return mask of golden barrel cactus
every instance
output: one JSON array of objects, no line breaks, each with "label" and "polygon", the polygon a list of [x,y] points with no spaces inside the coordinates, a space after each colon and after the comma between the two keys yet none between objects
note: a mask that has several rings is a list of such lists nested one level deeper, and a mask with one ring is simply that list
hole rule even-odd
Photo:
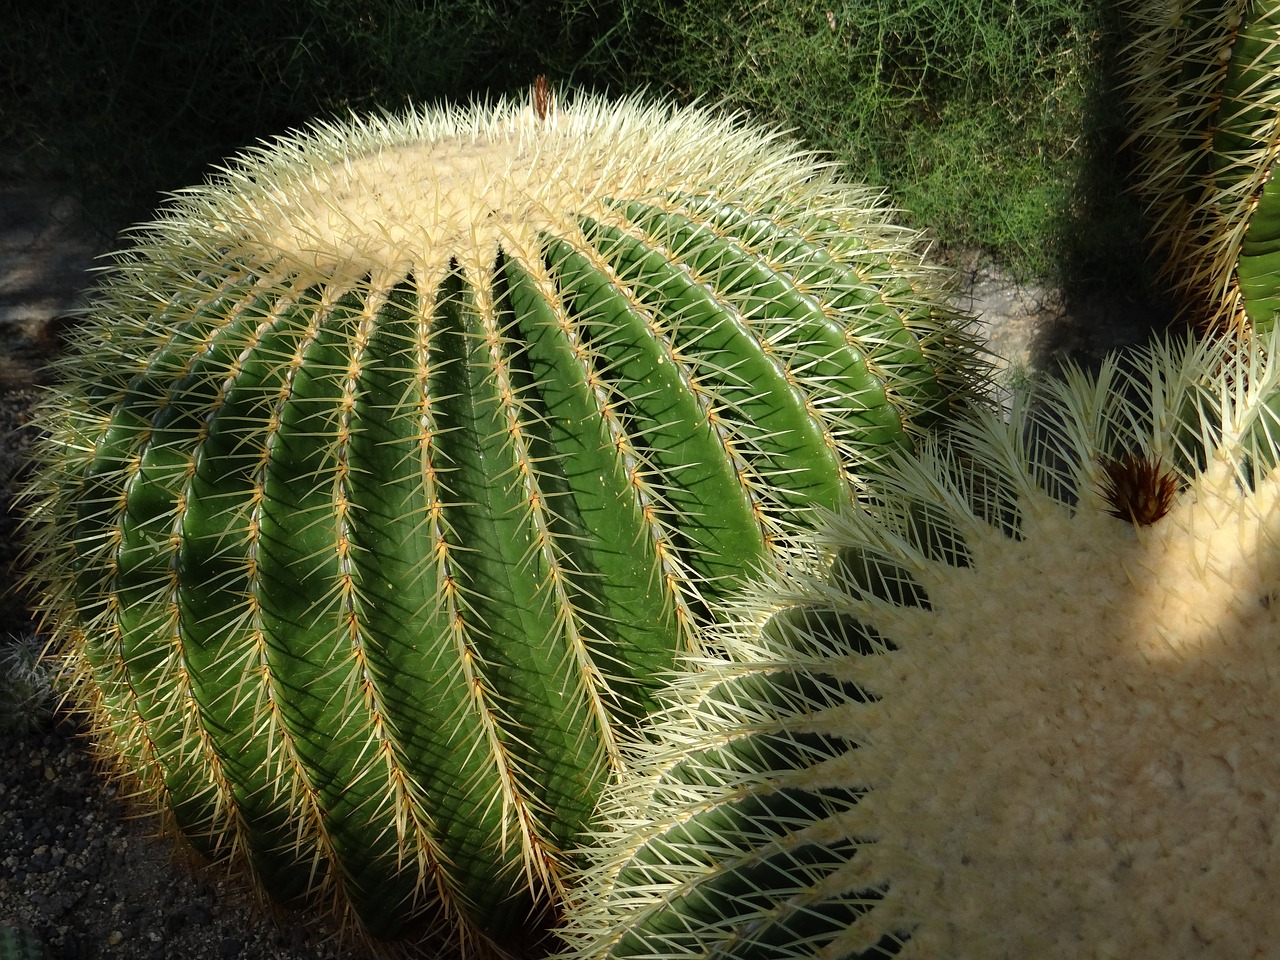
[{"label": "golden barrel cactus", "polygon": [[1270,329],[1280,308],[1280,184],[1273,178],[1280,155],[1280,4],[1270,0],[1124,0],[1125,23],[1134,37],[1123,58],[1124,88],[1132,119],[1132,141],[1137,153],[1136,187],[1151,212],[1151,233],[1164,275],[1181,298],[1187,315],[1207,327]]},{"label": "golden barrel cactus", "polygon": [[966,342],[913,233],[894,226],[875,191],[838,181],[835,172],[774,134],[704,110],[582,96],[560,105],[541,83],[528,102],[432,109],[316,127],[249,151],[207,184],[181,193],[109,268],[42,416],[41,470],[30,491],[36,585],[73,701],[88,711],[101,753],[171,815],[172,825],[209,857],[233,861],[279,903],[332,908],[370,936],[450,952],[515,951],[540,935],[560,899],[572,849],[618,759],[618,734],[646,710],[655,682],[742,574],[769,564],[817,509],[848,502],[855,479],[949,412],[971,377]]},{"label": "golden barrel cactus", "polygon": [[841,558],[832,573],[807,561],[751,590],[728,626],[711,631],[695,667],[677,678],[662,710],[629,749],[629,773],[606,795],[601,832],[569,914],[565,960],[670,960],[696,957],[951,960],[1273,956],[1280,931],[1273,896],[1280,880],[1280,369],[1274,335],[1267,350],[1212,343],[1154,348],[1128,368],[1110,360],[1093,380],[1077,371],[1010,417],[978,416],[894,466],[860,509],[836,516],[815,543]]}]

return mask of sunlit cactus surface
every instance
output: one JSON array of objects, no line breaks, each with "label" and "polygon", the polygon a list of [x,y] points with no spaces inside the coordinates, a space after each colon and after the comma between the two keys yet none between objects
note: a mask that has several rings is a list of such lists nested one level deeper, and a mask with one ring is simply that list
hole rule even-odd
[{"label": "sunlit cactus surface", "polygon": [[109,267],[43,416],[42,467],[30,493],[37,584],[71,698],[89,712],[100,751],[205,855],[239,864],[274,900],[334,909],[371,937],[467,955],[524,948],[555,914],[572,848],[617,757],[618,732],[645,711],[655,681],[740,576],[768,564],[815,512],[848,502],[853,483],[960,402],[975,371],[968,345],[914,234],[892,225],[877,192],[840,182],[829,167],[775,135],[708,111],[582,96],[562,104],[540,83],[529,102],[433,109],[316,127],[247,152],[207,184],[179,194]]},{"label": "sunlit cactus surface", "polygon": [[1275,799],[1280,795],[1280,622],[1280,418],[1275,409],[1280,370],[1270,350],[1239,350],[1239,343],[1159,346],[1127,366],[1108,361],[1094,380],[1076,371],[1005,421],[981,415],[892,468],[862,510],[841,513],[817,540],[841,556],[831,576],[805,562],[755,588],[668,693],[666,704],[628,749],[629,772],[602,804],[602,830],[568,915],[566,960],[705,958],[821,958],[825,960],[1271,956],[1280,933],[1273,895],[1280,878]]},{"label": "sunlit cactus surface", "polygon": [[1132,139],[1138,153],[1137,184],[1151,214],[1151,231],[1164,276],[1181,295],[1188,315],[1206,326],[1271,328],[1280,305],[1280,186],[1273,177],[1280,154],[1280,4],[1272,0],[1125,0],[1126,27],[1134,37],[1123,59],[1125,92],[1131,109]]}]

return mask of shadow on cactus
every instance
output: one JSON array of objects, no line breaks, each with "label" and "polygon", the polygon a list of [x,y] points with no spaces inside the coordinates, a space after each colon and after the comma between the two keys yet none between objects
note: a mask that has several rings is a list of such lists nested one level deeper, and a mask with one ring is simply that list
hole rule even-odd
[{"label": "shadow on cactus", "polygon": [[1126,91],[1134,119],[1133,141],[1138,149],[1137,188],[1152,212],[1152,235],[1163,261],[1163,272],[1183,298],[1190,315],[1209,326],[1252,326],[1268,330],[1280,308],[1280,185],[1272,177],[1280,154],[1280,4],[1255,0],[1210,0],[1173,4],[1156,0],[1126,0],[1125,7],[1135,38],[1126,54]]},{"label": "shadow on cactus", "polygon": [[29,493],[37,581],[73,701],[89,712],[102,755],[171,813],[174,826],[207,856],[240,864],[279,903],[331,907],[371,937],[467,955],[518,950],[540,937],[561,896],[571,850],[618,758],[618,733],[647,709],[655,681],[740,576],[770,563],[816,512],[850,502],[852,479],[903,448],[968,394],[972,352],[912,234],[891,224],[877,192],[839,182],[833,170],[775,135],[708,111],[584,96],[560,105],[541,83],[528,103],[433,109],[317,127],[248,152],[210,183],[181,193],[110,267],[43,415],[42,468]]},{"label": "shadow on cactus", "polygon": [[1154,347],[1129,371],[1109,360],[1093,381],[1078,372],[1045,386],[1035,405],[1016,407],[1009,424],[989,415],[959,421],[954,432],[895,464],[861,510],[836,516],[818,539],[842,558],[832,574],[800,566],[753,589],[720,628],[710,630],[697,669],[681,674],[629,753],[629,772],[601,805],[602,832],[568,914],[566,958],[988,958],[1270,956],[1280,930],[1271,896],[1280,876],[1273,825],[1280,783],[1277,618],[1280,607],[1280,367],[1267,354],[1215,344]]}]

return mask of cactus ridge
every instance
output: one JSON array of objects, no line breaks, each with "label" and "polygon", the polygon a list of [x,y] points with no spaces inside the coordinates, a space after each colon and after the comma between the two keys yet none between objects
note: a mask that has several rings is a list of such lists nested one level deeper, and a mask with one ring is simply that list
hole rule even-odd
[{"label": "cactus ridge", "polygon": [[622,764],[617,732],[651,706],[655,682],[744,572],[772,564],[800,528],[850,499],[858,478],[972,397],[976,354],[911,232],[893,226],[877,192],[841,183],[825,165],[733,117],[583,96],[565,105],[509,103],[324,124],[249,151],[208,183],[179,194],[109,267],[41,419],[48,436],[29,495],[36,572],[66,685],[92,716],[102,753],[172,814],[176,828],[208,856],[240,862],[272,898],[291,905],[329,904],[375,938],[415,937],[434,924],[442,950],[514,949],[562,894],[570,853],[608,776]]},{"label": "cactus ridge", "polygon": [[[864,493],[863,508],[833,514],[816,538],[839,557],[828,573],[805,563],[768,575],[730,606],[662,697],[662,708],[624,742],[625,773],[608,791],[567,914],[561,960],[782,957],[836,958],[1158,956],[1268,952],[1279,930],[1267,894],[1277,875],[1267,822],[1280,771],[1270,744],[1280,727],[1274,695],[1276,596],[1280,596],[1280,368],[1270,336],[1154,345],[1130,363],[1109,359],[1093,377],[1075,369],[1014,408],[1009,422],[989,412],[962,419],[880,473]],[[1116,478],[1146,485],[1163,508],[1120,519],[1116,509],[1132,498]],[[1256,875],[1260,885],[1243,891],[1223,880]]]},{"label": "cactus ridge", "polygon": [[1124,56],[1128,77],[1124,85],[1132,107],[1133,131],[1129,141],[1138,146],[1137,189],[1147,199],[1152,221],[1150,231],[1165,257],[1163,271],[1196,319],[1210,326],[1250,324],[1260,329],[1269,328],[1280,305],[1274,275],[1280,267],[1280,191],[1271,177],[1280,154],[1280,81],[1280,8],[1273,3],[1239,0],[1171,4],[1153,0],[1129,0],[1125,5],[1134,39]]}]

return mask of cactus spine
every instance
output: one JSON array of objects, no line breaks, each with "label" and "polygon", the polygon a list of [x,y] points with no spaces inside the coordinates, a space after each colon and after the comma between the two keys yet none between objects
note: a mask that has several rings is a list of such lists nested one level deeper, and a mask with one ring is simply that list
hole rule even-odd
[{"label": "cactus spine", "polygon": [[376,938],[417,938],[466,953],[519,947],[561,896],[569,852],[617,758],[618,731],[644,711],[654,682],[739,574],[770,561],[817,507],[835,508],[851,496],[848,470],[865,471],[945,412],[967,387],[966,345],[912,233],[893,226],[878,198],[770,134],[705,111],[583,97],[558,106],[543,85],[530,102],[434,110],[313,128],[245,154],[212,182],[181,194],[109,271],[42,419],[49,436],[31,493],[38,582],[72,696],[91,713],[103,753],[171,812],[176,827],[208,856],[236,860],[279,902],[331,905]]},{"label": "cactus spine", "polygon": [[889,470],[866,507],[835,518],[821,538],[841,559],[829,577],[802,566],[755,589],[728,626],[710,631],[700,669],[683,674],[631,753],[630,771],[602,804],[603,831],[567,918],[568,958],[901,958],[1262,956],[1272,954],[1280,928],[1270,897],[1280,877],[1273,823],[1280,786],[1277,614],[1280,591],[1280,421],[1274,406],[1280,371],[1271,352],[1226,351],[1221,344],[1154,348],[1131,374],[1109,361],[1093,381],[1078,373],[1045,387],[1042,412],[978,417]]},{"label": "cactus spine", "polygon": [[42,643],[37,637],[28,634],[20,637],[0,639],[0,735],[17,731],[34,730],[52,722],[56,698],[47,665],[41,661]]},{"label": "cactus spine", "polygon": [[1164,270],[1196,319],[1210,325],[1270,327],[1280,306],[1280,186],[1272,177],[1280,152],[1280,4],[1267,0],[1194,0],[1182,4],[1153,0],[1127,0],[1134,40],[1127,54],[1127,91],[1134,119],[1133,141],[1139,149],[1138,184],[1153,213],[1152,234],[1165,258]]}]

